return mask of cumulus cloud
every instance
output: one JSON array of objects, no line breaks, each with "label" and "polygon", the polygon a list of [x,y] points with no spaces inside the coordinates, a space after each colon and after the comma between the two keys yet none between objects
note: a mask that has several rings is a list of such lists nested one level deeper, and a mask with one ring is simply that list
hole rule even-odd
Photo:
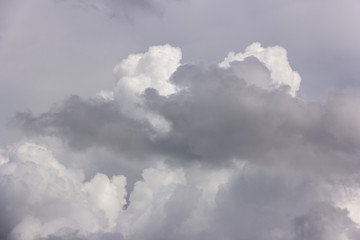
[{"label": "cumulus cloud", "polygon": [[[0,167],[0,186],[2,193],[1,200],[6,202],[5,214],[1,216],[2,227],[8,220],[6,216],[14,217],[12,225],[1,233],[4,238],[8,233],[11,239],[22,239],[27,240],[45,238],[63,237],[67,239],[71,236],[80,239],[84,237],[102,235],[113,233],[115,237],[123,236],[127,238],[140,239],[150,233],[156,236],[166,223],[176,229],[178,223],[186,220],[197,205],[197,196],[201,195],[200,190],[204,189],[205,201],[213,201],[219,184],[223,182],[222,178],[212,180],[212,185],[201,179],[196,179],[198,186],[187,185],[187,177],[182,169],[170,169],[161,163],[156,167],[143,170],[143,180],[137,182],[129,199],[130,205],[124,210],[126,193],[125,188],[126,180],[124,176],[114,176],[110,178],[98,172],[90,181],[85,181],[82,172],[67,168],[58,162],[47,148],[36,144],[25,142],[9,149],[9,161]],[[196,172],[201,173],[200,168]],[[184,207],[182,203],[188,203]],[[143,231],[148,228],[148,232]]]},{"label": "cumulus cloud", "polygon": [[[271,81],[267,83],[267,86],[262,83],[262,87],[269,88],[277,88],[281,86],[285,86],[289,87],[289,94],[294,97],[296,96],[296,92],[299,90],[300,86],[301,79],[299,74],[291,69],[287,57],[287,53],[285,49],[279,46],[263,48],[260,43],[257,42],[252,44],[246,48],[244,53],[238,53],[230,52],[226,58],[218,66],[225,68],[229,68],[231,63],[238,61],[243,61],[250,57],[254,57],[264,64],[266,68],[270,71]],[[261,85],[254,82],[249,79],[248,82],[251,84]]]},{"label": "cumulus cloud", "polygon": [[118,101],[125,115],[130,115],[130,116],[140,120],[144,118],[148,120],[158,132],[167,133],[170,127],[168,122],[161,116],[144,107],[143,99],[141,97],[145,90],[149,88],[155,89],[161,96],[167,96],[176,92],[177,90],[176,86],[169,81],[170,76],[174,73],[180,64],[181,56],[181,50],[170,46],[171,45],[166,45],[162,46],[154,46],[149,48],[147,53],[130,55],[119,64],[115,66],[114,71],[115,76],[119,79],[115,88],[115,97]]},{"label": "cumulus cloud", "polygon": [[175,86],[169,82],[169,78],[180,64],[181,56],[181,51],[179,48],[175,48],[169,45],[162,46],[154,46],[149,48],[148,52],[141,54],[133,54],[129,56],[114,68],[114,74],[119,80],[115,89],[121,93],[122,91],[129,92],[138,96],[143,93],[145,89],[150,88],[156,89],[160,95],[166,96],[176,92],[176,86]]},{"label": "cumulus cloud", "polygon": [[[309,102],[295,98],[301,78],[289,65],[284,48],[276,46],[264,48],[256,43],[249,46],[244,53],[231,54],[219,65],[203,63],[181,64],[181,50],[168,45],[150,47],[146,53],[130,55],[113,69],[117,82],[113,91],[102,91],[93,99],[83,99],[73,96],[42,114],[34,116],[31,112],[18,113],[12,123],[27,134],[28,140],[2,152],[0,164],[0,190],[4,193],[0,198],[2,216],[10,216],[1,218],[1,236],[22,240],[45,239],[236,239],[298,240],[303,239],[355,239],[359,234],[358,209],[349,198],[359,193],[357,175],[359,170],[360,116],[354,109],[360,102],[360,94],[356,91],[330,95],[326,102]],[[81,154],[90,149],[94,151],[110,151],[117,157],[113,161],[137,163],[148,162],[150,166],[143,167],[140,179],[136,179],[133,188],[126,188],[127,174],[107,174],[97,171],[86,178],[83,169],[87,166],[71,167],[62,155],[55,156],[43,137],[61,139],[69,149]],[[33,141],[45,141],[42,145],[31,143]],[[351,192],[344,191],[345,185]]]},{"label": "cumulus cloud", "polygon": [[5,214],[1,216],[2,227],[8,220],[8,216],[12,217],[10,224],[1,235],[5,238],[24,240],[43,239],[217,239],[235,239],[240,236],[247,239],[352,239],[359,234],[356,223],[349,218],[347,211],[334,205],[329,201],[334,199],[336,189],[329,182],[314,175],[287,169],[280,169],[276,166],[267,168],[240,161],[233,169],[209,169],[199,165],[188,167],[171,167],[160,161],[157,166],[143,170],[142,180],[137,181],[133,190],[130,194],[129,203],[125,208],[126,182],[125,176],[114,176],[110,178],[98,172],[90,181],[85,181],[81,171],[67,168],[58,161],[47,148],[31,143],[23,143],[9,149],[9,162],[0,166],[1,202],[6,202]]},{"label": "cumulus cloud", "polygon": [[1,166],[0,173],[0,184],[2,192],[1,201],[6,204],[5,213],[2,218],[2,222],[7,220],[6,216],[12,217],[16,225],[11,231],[12,239],[36,239],[54,234],[60,231],[66,232],[70,229],[75,229],[82,234],[112,229],[118,214],[125,204],[125,198],[126,194],[125,187],[126,182],[124,176],[115,176],[110,179],[105,175],[98,173],[88,182],[84,182],[84,177],[81,170],[68,169],[57,161],[49,150],[44,147],[31,143],[23,143],[9,150],[10,154],[9,161]]}]

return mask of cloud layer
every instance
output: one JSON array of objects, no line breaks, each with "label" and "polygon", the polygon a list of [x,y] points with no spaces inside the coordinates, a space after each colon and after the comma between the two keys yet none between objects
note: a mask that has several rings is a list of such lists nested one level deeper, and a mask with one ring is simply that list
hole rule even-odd
[{"label": "cloud layer", "polygon": [[[18,113],[12,123],[26,134],[27,139],[2,151],[0,160],[1,220],[0,234],[2,238],[25,240],[42,239],[215,239],[291,240],[310,239],[343,240],[358,239],[359,233],[360,215],[355,213],[359,210],[353,203],[358,197],[358,185],[360,129],[360,116],[354,109],[360,102],[360,95],[357,91],[331,95],[325,102],[309,102],[295,98],[302,78],[290,67],[285,49],[279,46],[262,48],[259,43],[253,43],[242,53],[230,53],[220,65],[204,63],[181,64],[181,50],[168,45],[150,47],[146,53],[130,55],[114,68],[117,84],[112,91],[100,91],[96,97],[87,100],[74,96],[54,106],[47,112],[37,115],[27,112]],[[117,162],[140,165],[141,178],[136,180],[133,187],[127,188],[127,174],[108,174],[97,170],[90,176],[84,172],[87,166],[74,168],[64,156],[51,151],[51,139],[60,139],[64,144],[59,151],[70,151],[86,155],[89,150],[111,152],[115,157],[110,165],[115,167]]]}]

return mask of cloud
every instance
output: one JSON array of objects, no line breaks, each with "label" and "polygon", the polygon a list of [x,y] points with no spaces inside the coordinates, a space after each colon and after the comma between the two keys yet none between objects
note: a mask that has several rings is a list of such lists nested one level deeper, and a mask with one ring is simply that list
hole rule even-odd
[{"label": "cloud", "polygon": [[[250,57],[254,57],[264,64],[266,68],[270,71],[271,77],[271,82],[267,83],[268,86],[265,88],[277,88],[284,85],[289,87],[289,92],[291,96],[295,97],[298,90],[299,90],[300,86],[301,79],[299,74],[291,69],[287,58],[287,54],[285,49],[279,46],[265,48],[261,47],[261,43],[253,43],[245,49],[245,52],[236,54],[234,52],[230,52],[226,58],[218,66],[225,68],[229,68],[231,63],[237,61],[243,61]],[[249,82],[250,84],[253,82]]]},{"label": "cloud", "polygon": [[[353,173],[359,169],[358,159],[359,153],[357,147],[360,142],[358,114],[352,110],[359,102],[359,94],[355,92],[331,95],[325,103],[303,101],[292,96],[291,83],[298,84],[294,79],[282,86],[274,84],[287,76],[298,76],[291,69],[286,59],[285,50],[280,47],[260,49],[260,54],[266,54],[259,59],[249,57],[240,61],[232,59],[226,69],[210,64],[179,64],[181,53],[179,49],[167,45],[150,48],[147,53],[131,55],[114,68],[118,79],[114,92],[109,92],[106,98],[83,100],[77,97],[71,97],[62,104],[54,107],[48,112],[35,117],[30,113],[19,113],[13,122],[32,136],[40,135],[60,137],[74,150],[83,150],[93,147],[105,147],[129,159],[140,160],[164,157],[181,164],[198,161],[216,165],[229,165],[234,158],[264,164],[281,163],[323,173],[330,171]],[[286,72],[279,76],[267,67],[267,63],[261,62],[263,58],[273,64],[272,55],[280,58],[281,65],[286,67],[273,70]],[[259,45],[256,44],[250,46],[245,53]],[[261,84],[269,84],[270,88],[262,87]]]},{"label": "cloud", "polygon": [[358,168],[357,164],[358,153],[357,146],[359,142],[359,126],[356,122],[358,118],[358,114],[351,110],[358,102],[358,93],[333,95],[325,103],[307,102],[289,96],[286,89],[276,89],[270,92],[248,84],[230,73],[213,66],[184,65],[173,75],[172,82],[187,89],[166,98],[157,96],[155,92],[149,91],[147,97],[149,104],[172,124],[172,132],[169,137],[159,141],[174,152],[182,153],[181,159],[198,159],[220,164],[227,160],[235,158],[270,164],[282,162],[319,170],[326,168],[326,172],[332,169],[350,171]]},{"label": "cloud", "polygon": [[[181,64],[181,50],[168,45],[151,47],[146,53],[130,55],[114,68],[117,83],[113,91],[101,91],[95,98],[85,99],[73,96],[42,114],[34,116],[31,112],[18,113],[12,123],[27,134],[28,141],[3,152],[0,168],[0,190],[5,193],[0,198],[0,203],[7,207],[2,210],[3,216],[10,216],[11,221],[1,220],[1,235],[23,240],[51,239],[236,239],[240,236],[245,239],[297,240],[302,239],[355,239],[358,234],[357,209],[343,190],[345,185],[358,194],[357,182],[360,135],[359,114],[352,110],[360,103],[360,94],[356,91],[330,95],[325,102],[309,102],[295,97],[300,79],[288,63],[285,50],[280,47],[261,48],[259,44],[249,45],[244,54],[229,55],[221,66],[207,63]],[[110,166],[122,167],[122,163],[149,163],[146,167],[140,164],[141,178],[135,180],[132,188],[126,187],[127,174],[117,174],[124,169],[113,170],[112,174],[101,173],[99,166],[106,161],[99,157],[90,176],[85,177],[83,170],[89,166],[79,164],[77,168],[60,154],[55,156],[50,149],[49,137],[62,140],[67,146],[61,151],[72,151],[86,155],[90,148],[92,152],[109,151],[115,156]],[[45,142],[42,146],[31,142]]]},{"label": "cloud", "polygon": [[142,174],[142,179],[137,181],[125,208],[125,197],[127,193],[125,189],[126,180],[124,176],[114,176],[110,178],[98,172],[90,181],[85,181],[81,171],[67,168],[54,158],[50,150],[42,146],[27,142],[20,144],[9,149],[9,162],[0,166],[0,177],[1,201],[6,203],[1,219],[1,228],[8,224],[1,236],[19,240],[48,239],[195,239],[235,239],[241,236],[246,239],[270,239],[274,240],[287,239],[295,240],[302,239],[354,239],[359,233],[357,224],[349,218],[347,210],[338,207],[329,201],[336,199],[338,189],[328,180],[315,175],[277,166],[263,167],[246,162],[240,162],[232,168],[214,169],[204,168],[201,164],[184,167],[174,167],[159,161],[157,166],[145,169]]},{"label": "cloud", "polygon": [[3,164],[7,163],[8,161],[7,157],[5,155],[3,150],[1,148],[0,151],[0,166]]},{"label": "cloud", "polygon": [[[66,0],[18,1],[0,1],[0,98],[0,133],[0,206],[0,239],[130,239],[227,239],[280,240],[319,239],[340,240],[359,239],[360,210],[359,206],[359,115],[356,110],[359,103],[359,91],[325,94],[332,88],[358,87],[360,34],[350,26],[359,21],[358,2],[353,0],[337,1],[244,1]],[[20,130],[13,134],[5,123],[16,111],[21,111],[13,121]],[[182,47],[183,52],[169,45],[146,48],[150,45],[164,43]],[[217,64],[230,49],[237,50],[226,57],[221,66]],[[185,63],[205,58],[204,63]],[[48,111],[52,102],[58,102]],[[115,75],[111,70],[116,63]],[[323,100],[311,102],[309,98]]]},{"label": "cloud", "polygon": [[348,216],[347,210],[338,208],[326,202],[317,204],[310,209],[308,213],[297,217],[293,220],[294,226],[295,240],[309,239],[310,240],[321,240],[325,239],[329,240],[346,239],[358,239],[360,232],[357,226],[351,220]]},{"label": "cloud", "polygon": [[148,52],[141,54],[133,54],[129,56],[114,68],[114,74],[119,80],[116,87],[119,95],[127,93],[137,95],[138,98],[147,88],[152,88],[158,91],[160,95],[167,96],[176,92],[176,86],[175,86],[169,82],[169,78],[175,71],[180,64],[181,56],[181,51],[179,48],[175,48],[169,45],[165,45],[163,46],[154,46],[149,48]]},{"label": "cloud", "polygon": [[167,96],[176,92],[177,91],[177,87],[169,81],[170,76],[174,73],[180,64],[181,56],[181,50],[170,46],[171,45],[166,45],[162,46],[154,46],[149,48],[147,53],[130,55],[119,64],[115,66],[114,71],[115,76],[119,79],[116,85],[114,95],[121,107],[123,113],[139,120],[145,119],[149,121],[152,126],[159,132],[165,133],[169,131],[170,129],[169,123],[160,115],[154,113],[144,107],[143,99],[141,97],[145,90],[149,88],[155,89],[161,96]]},{"label": "cloud", "polygon": [[[117,104],[110,102],[85,101],[74,95],[59,106],[55,107],[49,112],[44,114],[39,117],[33,117],[28,113],[23,113],[18,116],[18,120],[22,119],[20,124],[26,128],[30,135],[39,134],[54,136],[64,139],[72,149],[79,151],[90,147],[103,146],[114,150],[130,158],[136,157],[143,158],[148,151],[150,146],[149,133],[153,131],[149,125],[138,122],[122,114]],[[87,122],[84,122],[85,118]]]},{"label": "cloud", "polygon": [[[16,224],[9,235],[14,239],[36,239],[54,234],[60,231],[69,231],[66,229],[74,229],[85,233],[111,229],[118,214],[126,202],[125,180],[124,176],[115,176],[110,179],[105,175],[98,173],[89,182],[85,182],[83,174],[80,170],[68,169],[57,161],[49,150],[44,147],[31,143],[23,143],[10,150],[9,162],[0,166],[0,187],[2,192],[1,201],[6,207],[2,216],[1,223],[10,218],[11,222]],[[4,235],[9,229],[5,229]]]}]

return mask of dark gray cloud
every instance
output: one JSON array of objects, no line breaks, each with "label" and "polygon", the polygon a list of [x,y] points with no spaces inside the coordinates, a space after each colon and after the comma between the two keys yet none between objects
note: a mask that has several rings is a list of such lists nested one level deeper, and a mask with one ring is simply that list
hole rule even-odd
[{"label": "dark gray cloud", "polygon": [[359,127],[357,123],[358,116],[352,109],[358,102],[358,93],[330,96],[326,103],[307,102],[292,98],[284,91],[278,90],[269,92],[250,85],[228,73],[211,66],[188,66],[181,67],[174,75],[172,81],[181,86],[186,86],[186,90],[168,97],[148,96],[149,101],[152,107],[172,123],[173,131],[163,142],[183,149],[179,152],[189,153],[196,158],[208,161],[214,161],[237,158],[270,163],[281,161],[297,165],[309,165],[316,168],[323,168],[328,170],[328,166],[350,170],[358,164]]},{"label": "dark gray cloud", "polygon": [[[234,159],[239,159],[266,164],[282,163],[297,167],[319,171],[353,172],[359,170],[359,153],[357,147],[360,142],[359,127],[357,123],[359,116],[352,110],[359,102],[358,92],[335,94],[324,103],[303,101],[288,95],[286,87],[271,91],[249,84],[237,76],[244,67],[248,67],[249,62],[234,63],[230,69],[224,70],[212,65],[185,65],[180,67],[171,78],[172,83],[186,89],[169,96],[161,96],[153,89],[148,89],[143,96],[147,108],[163,117],[171,123],[171,131],[165,136],[153,138],[154,131],[146,120],[135,120],[124,115],[115,101],[99,102],[95,100],[82,100],[77,97],[70,98],[63,104],[39,116],[33,116],[29,113],[19,113],[14,122],[27,133],[61,137],[73,150],[82,150],[92,147],[106,147],[131,159],[146,159],[152,156],[163,156],[183,162],[194,160],[219,165],[227,164]],[[252,66],[262,71],[262,66],[255,62]],[[264,72],[260,77],[270,78],[268,73]]]},{"label": "dark gray cloud", "polygon": [[101,103],[94,101],[83,101],[79,97],[73,96],[59,106],[55,106],[52,110],[37,117],[32,116],[31,113],[21,113],[16,116],[16,124],[20,124],[30,135],[35,134],[42,134],[62,138],[73,150],[78,151],[93,147],[107,147],[130,158],[144,158],[151,149],[152,145],[149,137],[152,131],[148,125],[133,120],[123,115],[120,111],[118,105],[114,103]]}]

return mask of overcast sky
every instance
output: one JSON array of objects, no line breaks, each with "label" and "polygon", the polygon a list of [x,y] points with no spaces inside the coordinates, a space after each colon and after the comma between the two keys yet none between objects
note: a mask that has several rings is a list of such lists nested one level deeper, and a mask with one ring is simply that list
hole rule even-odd
[{"label": "overcast sky", "polygon": [[360,2],[356,0],[261,0],[245,1],[223,0],[0,0],[0,238],[15,240],[60,239],[130,239],[215,239],[270,240],[351,240],[360,239],[360,158],[360,83],[360,30]]}]

